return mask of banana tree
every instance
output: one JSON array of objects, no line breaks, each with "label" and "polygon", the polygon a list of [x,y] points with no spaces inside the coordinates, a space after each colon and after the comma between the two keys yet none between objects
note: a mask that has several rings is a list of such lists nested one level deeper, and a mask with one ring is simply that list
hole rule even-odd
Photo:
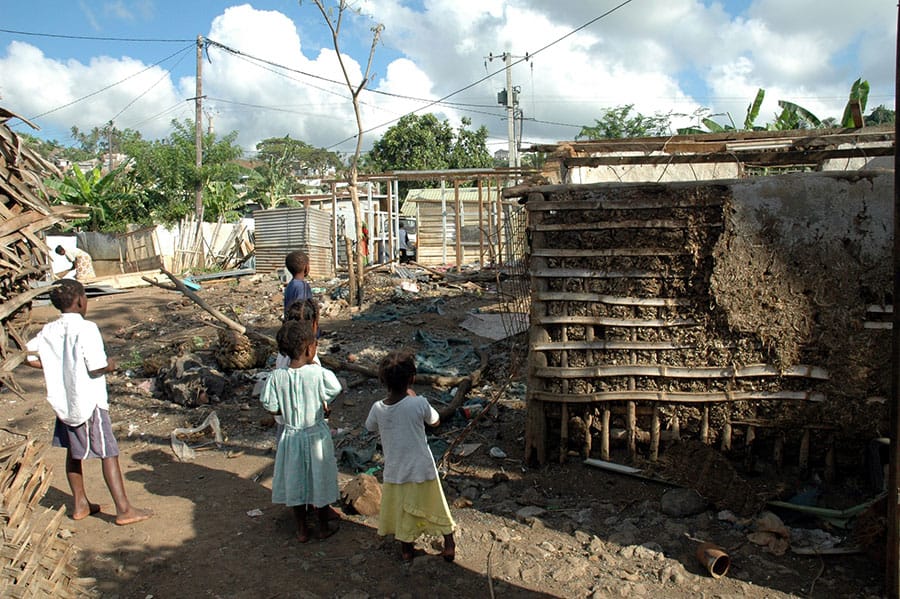
[{"label": "banana tree", "polygon": [[858,103],[859,109],[859,115],[862,115],[865,111],[868,96],[870,87],[868,81],[860,78],[855,81],[851,88],[848,100],[841,119],[841,126],[845,128],[853,128],[857,127],[852,110],[854,105]]}]

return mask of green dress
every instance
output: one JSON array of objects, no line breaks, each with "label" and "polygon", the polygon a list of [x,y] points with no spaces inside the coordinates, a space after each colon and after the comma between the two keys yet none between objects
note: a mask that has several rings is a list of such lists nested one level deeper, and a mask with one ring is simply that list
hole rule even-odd
[{"label": "green dress", "polygon": [[261,395],[262,405],[271,412],[280,411],[285,425],[284,432],[278,443],[272,487],[272,502],[289,506],[310,505],[322,507],[338,500],[337,467],[331,433],[325,418],[323,407],[340,393],[341,386],[333,372],[314,363],[297,368],[280,368],[272,372]]}]

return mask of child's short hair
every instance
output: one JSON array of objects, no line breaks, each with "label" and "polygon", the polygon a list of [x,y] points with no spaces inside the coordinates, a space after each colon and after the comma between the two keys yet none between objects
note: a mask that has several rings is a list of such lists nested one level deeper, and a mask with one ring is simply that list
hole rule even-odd
[{"label": "child's short hair", "polygon": [[293,360],[300,358],[316,340],[311,321],[301,320],[287,320],[279,330],[276,336],[276,341],[278,346],[279,352],[287,356]]},{"label": "child's short hair", "polygon": [[307,254],[299,250],[288,253],[285,259],[285,266],[292,275],[300,273],[305,275],[308,271],[309,267],[309,258]]},{"label": "child's short hair", "polygon": [[286,316],[286,320],[303,320],[313,322],[317,322],[319,317],[319,309],[318,304],[313,298],[308,298],[304,300],[298,300],[292,303],[289,307]]},{"label": "child's short hair", "polygon": [[58,245],[54,250],[56,254],[61,255],[65,255],[66,251],[63,247],[62,245]]},{"label": "child's short hair", "polygon": [[416,374],[416,367],[414,354],[408,351],[402,350],[398,350],[390,353],[381,360],[379,371],[379,377],[381,382],[387,387],[389,391],[398,392],[404,392],[408,388]]},{"label": "child's short hair", "polygon": [[79,281],[72,279],[63,279],[54,284],[49,293],[49,298],[54,307],[61,311],[69,308],[75,303],[76,299],[85,293],[84,287]]}]

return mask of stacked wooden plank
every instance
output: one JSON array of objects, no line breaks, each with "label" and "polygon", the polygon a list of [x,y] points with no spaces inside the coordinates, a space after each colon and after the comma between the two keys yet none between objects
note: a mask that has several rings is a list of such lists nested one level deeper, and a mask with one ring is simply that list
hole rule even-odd
[{"label": "stacked wooden plank", "polygon": [[0,107],[0,324],[0,383],[14,388],[13,371],[24,359],[25,332],[23,328],[31,302],[42,291],[34,287],[34,282],[43,277],[48,268],[50,250],[42,239],[41,232],[61,222],[85,216],[81,206],[51,205],[43,182],[46,177],[60,174],[55,167],[24,145],[21,140],[7,125],[10,119],[20,117]]}]

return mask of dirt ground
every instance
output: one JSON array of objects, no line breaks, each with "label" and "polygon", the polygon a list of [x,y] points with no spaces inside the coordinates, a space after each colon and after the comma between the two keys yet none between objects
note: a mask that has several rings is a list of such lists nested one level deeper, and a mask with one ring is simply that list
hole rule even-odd
[{"label": "dirt ground", "polygon": [[[478,444],[471,455],[452,457],[444,482],[458,525],[456,562],[446,563],[436,555],[440,547],[423,538],[418,547],[427,553],[403,565],[397,544],[377,536],[377,518],[345,514],[338,533],[324,541],[296,542],[290,509],[269,502],[275,432],[252,392],[257,371],[219,372],[224,383],[199,406],[185,407],[164,399],[156,377],[147,376],[143,365],[164,362],[173,354],[189,352],[213,370],[217,333],[206,313],[174,292],[148,287],[90,299],[88,317],[100,324],[109,354],[118,360],[122,371],[108,377],[112,418],[119,442],[127,491],[134,504],[155,510],[154,519],[133,526],[115,527],[112,506],[97,463],[86,463],[85,475],[90,497],[105,506],[101,515],[63,524],[78,549],[77,567],[100,597],[203,597],[639,597],[875,597],[881,595],[882,565],[865,555],[815,556],[769,553],[748,540],[747,527],[708,505],[692,515],[674,516],[663,512],[664,496],[677,488],[588,466],[578,457],[540,467],[523,464],[524,356],[510,352],[510,340],[493,341],[458,326],[469,314],[491,312],[498,303],[493,284],[445,285],[420,280],[418,293],[399,290],[400,279],[379,275],[371,278],[366,304],[356,312],[326,298],[320,354],[374,368],[385,351],[401,347],[434,353],[434,340],[451,340],[442,353],[450,355],[464,347],[485,348],[490,358],[484,377],[469,396],[498,400],[487,416],[466,433],[465,443]],[[382,396],[378,382],[356,371],[337,371],[349,388],[336,402],[330,421],[341,462],[340,483],[378,465],[379,453],[365,460],[375,441],[361,427],[371,403]],[[258,330],[274,335],[281,311],[280,284],[274,275],[202,283],[201,297]],[[39,372],[22,367],[17,374],[26,399],[6,390],[0,393],[7,435],[27,434],[49,441],[53,420]],[[209,446],[192,461],[178,461],[169,440],[175,427],[195,427],[215,410],[226,438],[222,447]],[[694,556],[699,541],[711,541],[726,549],[732,562],[726,576],[714,580]],[[62,450],[50,449],[54,483],[41,505],[55,509],[69,501]],[[435,447],[445,447],[460,435],[468,422],[459,415],[435,430]],[[418,384],[418,391],[437,402],[451,391]],[[41,307],[32,312],[36,325],[56,317],[52,307]],[[821,521],[789,523],[822,529]]]}]

